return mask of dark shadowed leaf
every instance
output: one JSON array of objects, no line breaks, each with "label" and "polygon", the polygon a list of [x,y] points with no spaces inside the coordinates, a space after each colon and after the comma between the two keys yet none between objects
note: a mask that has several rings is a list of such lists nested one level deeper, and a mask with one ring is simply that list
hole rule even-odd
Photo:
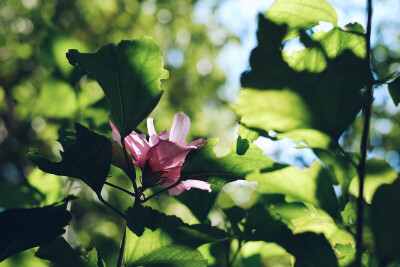
[{"label": "dark shadowed leaf", "polygon": [[0,262],[9,257],[24,250],[48,243],[66,231],[62,228],[67,225],[71,219],[71,215],[66,209],[66,204],[65,202],[39,208],[23,209],[11,209],[0,213]]},{"label": "dark shadowed leaf", "polygon": [[271,130],[279,132],[286,132],[300,128],[315,129],[325,133],[337,140],[344,131],[353,121],[358,113],[367,101],[361,90],[371,78],[367,65],[361,55],[363,54],[361,37],[359,33],[347,32],[335,28],[327,33],[320,33],[313,42],[319,44],[300,51],[290,56],[286,56],[284,61],[281,48],[283,37],[286,33],[285,25],[277,26],[260,15],[257,35],[258,45],[252,52],[250,58],[251,70],[243,73],[241,78],[242,86],[248,88],[241,90],[239,102],[235,107],[236,112],[241,118],[241,122],[247,127],[261,130],[267,132]]},{"label": "dark shadowed leaf", "polygon": [[61,267],[72,267],[70,266],[79,267],[105,267],[104,261],[100,258],[95,249],[91,250],[88,255],[88,261],[85,261],[67,242],[64,238],[59,237],[48,243],[40,246],[39,250],[34,255],[40,258],[51,261]]},{"label": "dark shadowed leaf", "polygon": [[400,76],[398,76],[395,80],[388,84],[389,92],[392,99],[395,105],[396,105],[397,107],[400,102]]},{"label": "dark shadowed leaf", "polygon": [[95,53],[80,53],[76,50],[69,50],[67,57],[70,63],[91,75],[98,81],[111,105],[111,119],[119,131],[122,137],[126,136],[148,116],[158,103],[163,93],[160,89],[160,80],[168,78],[168,72],[162,68],[162,52],[152,39],[148,38],[143,39],[130,41],[121,41],[117,46],[110,44],[103,47]]},{"label": "dark shadowed leaf", "polygon": [[316,235],[318,234],[308,232],[294,235],[290,229],[283,223],[273,218],[268,211],[263,205],[257,204],[250,209],[248,213],[245,228],[247,235],[246,239],[253,241],[263,241],[276,243],[284,248],[295,257],[295,267],[324,266],[338,266],[336,257],[330,245],[323,235]]},{"label": "dark shadowed leaf", "polygon": [[141,205],[134,205],[134,207],[129,208],[126,213],[127,217],[127,227],[138,236],[141,236],[145,230],[147,228],[153,231],[160,229],[169,235],[171,239],[173,239],[174,243],[184,245],[190,247],[197,247],[203,244],[225,240],[229,236],[223,231],[205,224],[201,224],[191,225],[185,224],[182,220],[175,216],[168,216],[160,212],[149,207],[144,207]]},{"label": "dark shadowed leaf", "polygon": [[400,206],[400,180],[398,179],[390,185],[383,185],[378,188],[372,200],[371,211],[371,226],[375,242],[375,250],[380,263],[384,266],[400,257],[400,234],[400,214],[398,210]]},{"label": "dark shadowed leaf", "polygon": [[61,162],[52,162],[45,158],[38,156],[37,151],[32,151],[26,156],[33,162],[38,165],[39,169],[45,172],[57,175],[62,175],[80,179],[88,185],[93,190],[98,194],[100,193],[108,174],[111,163],[112,155],[112,147],[110,141],[105,137],[90,131],[85,127],[77,123],[75,124],[76,134],[76,143],[69,145],[67,149],[63,152],[61,152],[62,160]]}]

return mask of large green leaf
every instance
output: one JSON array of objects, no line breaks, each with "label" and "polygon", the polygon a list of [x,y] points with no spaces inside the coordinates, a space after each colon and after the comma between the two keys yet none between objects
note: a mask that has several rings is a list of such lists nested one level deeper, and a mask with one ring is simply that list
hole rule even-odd
[{"label": "large green leaf", "polygon": [[144,207],[141,205],[135,205],[126,211],[127,218],[127,227],[134,233],[140,237],[147,228],[154,231],[160,228],[164,232],[169,235],[171,239],[173,239],[174,243],[191,247],[197,247],[206,243],[216,242],[225,240],[228,236],[225,232],[217,228],[204,224],[189,225],[184,223],[182,220],[175,216],[168,216],[160,212],[149,207]]},{"label": "large green leaf", "polygon": [[140,237],[132,233],[127,227],[126,232],[126,242],[124,256],[124,263],[126,267],[143,266],[165,266],[186,267],[190,266],[197,267],[205,267],[207,260],[204,259],[199,251],[189,247],[174,243],[173,238],[160,228],[154,231],[147,229],[144,232]]},{"label": "large green leaf", "polygon": [[40,246],[39,250],[34,255],[42,259],[48,260],[56,264],[60,267],[72,267],[70,266],[79,267],[106,267],[103,261],[98,255],[96,250],[94,249],[89,252],[87,256],[87,262],[81,257],[78,254],[67,242],[63,237],[59,237],[48,243]]},{"label": "large green leaf", "polygon": [[398,179],[390,185],[381,185],[376,192],[372,200],[370,220],[375,242],[375,250],[378,258],[382,266],[387,266],[388,263],[400,258],[400,234],[400,214],[398,210],[400,206],[400,180]]},{"label": "large green leaf", "polygon": [[32,151],[28,154],[28,158],[33,162],[38,165],[39,169],[45,172],[57,175],[62,175],[80,179],[88,185],[93,190],[98,194],[100,193],[108,174],[111,163],[112,155],[112,147],[110,141],[105,137],[90,131],[85,127],[77,123],[75,124],[76,134],[76,143],[71,145],[63,152],[61,152],[62,160],[61,162],[52,162],[45,158],[38,156],[37,151]]},{"label": "large green leaf", "polygon": [[[371,77],[369,69],[363,58],[359,57],[364,52],[360,50],[357,40],[361,40],[358,33],[345,33],[341,30],[335,29],[325,34],[320,34],[321,42],[313,40],[313,46],[297,53],[285,59],[289,62],[293,61],[290,65],[283,58],[281,48],[283,37],[286,33],[286,26],[278,26],[260,16],[257,35],[258,45],[251,53],[250,62],[251,70],[243,73],[241,80],[243,87],[248,87],[241,91],[238,104],[234,106],[236,113],[242,117],[241,121],[246,127],[266,132],[271,130],[279,132],[286,132],[297,129],[315,129],[325,133],[337,140],[344,131],[353,121],[358,113],[367,101],[361,90]],[[322,51],[326,66],[318,66],[318,73],[310,72],[315,70],[316,64],[322,64],[320,59],[316,58],[314,54],[306,51]],[[357,56],[352,52],[357,50]]]},{"label": "large green leaf", "polygon": [[319,163],[314,162],[314,163],[310,168],[300,169],[291,166],[270,172],[256,172],[251,174],[246,177],[246,180],[259,182],[257,189],[264,194],[280,194],[285,195],[285,199],[290,202],[303,202],[310,203],[325,210],[334,218],[338,218],[338,205],[335,193],[331,183],[331,179],[327,170],[322,167]]},{"label": "large green leaf", "polygon": [[248,213],[245,225],[246,239],[253,241],[263,241],[276,243],[284,248],[296,258],[294,267],[323,266],[338,266],[336,258],[332,248],[324,236],[309,232],[298,234],[293,234],[291,230],[283,223],[273,218],[267,209],[262,204],[257,204],[250,209]]},{"label": "large green leaf", "polygon": [[270,7],[266,13],[266,17],[277,24],[288,24],[290,30],[287,39],[297,36],[298,29],[307,30],[319,24],[319,21],[323,21],[330,22],[336,25],[338,18],[334,9],[326,0],[309,0],[305,1],[301,0],[276,0],[274,4]]},{"label": "large green leaf", "polygon": [[262,150],[252,143],[247,150],[242,156],[232,152],[222,157],[217,157],[214,152],[214,147],[217,142],[217,138],[208,140],[208,144],[201,149],[191,151],[187,157],[181,171],[181,176],[184,180],[189,179],[204,180],[221,187],[227,183],[240,179],[244,179],[246,175],[256,170],[263,169],[272,169],[279,168],[280,164],[276,164],[270,159],[262,154]]},{"label": "large green leaf", "polygon": [[[386,161],[382,160],[375,159],[367,160],[366,167],[366,174],[364,184],[364,198],[367,203],[371,203],[371,201],[376,190],[383,184],[389,184],[396,180],[398,176],[396,170],[391,167]],[[359,180],[357,175],[352,178],[349,188],[349,192],[354,196],[358,197],[359,193]]]},{"label": "large green leaf", "polygon": [[122,137],[126,136],[148,116],[158,103],[163,93],[160,89],[160,80],[168,78],[168,72],[162,68],[162,52],[152,39],[148,38],[130,41],[121,41],[117,46],[110,44],[103,47],[95,53],[80,53],[76,50],[69,50],[67,57],[71,64],[83,70],[94,77],[98,81],[111,105],[111,119],[119,131]]},{"label": "large green leaf", "polygon": [[67,225],[71,219],[71,215],[66,209],[66,202],[60,204],[56,204],[39,208],[23,209],[11,209],[0,213],[0,262],[9,257],[24,250],[38,246],[49,242],[66,231],[62,228]]}]

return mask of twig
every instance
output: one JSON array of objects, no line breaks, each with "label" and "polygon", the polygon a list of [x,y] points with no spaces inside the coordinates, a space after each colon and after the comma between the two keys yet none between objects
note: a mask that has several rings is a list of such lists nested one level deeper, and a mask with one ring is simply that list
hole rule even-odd
[{"label": "twig", "polygon": [[144,203],[155,196],[159,194],[176,186],[183,180],[180,179],[172,185],[168,187],[162,189],[150,196],[140,201],[142,203]]},{"label": "twig", "polygon": [[110,204],[104,200],[102,196],[100,195],[102,194],[97,194],[97,196],[100,201],[101,202],[105,205],[110,208],[117,213],[125,220],[126,220],[126,216],[121,212]]},{"label": "twig", "polygon": [[113,184],[106,181],[105,184],[109,186],[113,187],[126,193],[134,197],[135,197],[135,194],[123,188]]},{"label": "twig", "polygon": [[123,263],[123,259],[125,247],[126,237],[126,225],[125,227],[123,237],[121,244],[118,260],[117,265],[117,267],[121,267]]},{"label": "twig", "polygon": [[[366,169],[366,162],[367,154],[368,138],[370,123],[373,98],[373,89],[372,82],[368,81],[365,93],[369,101],[367,105],[364,109],[364,126],[363,130],[361,143],[360,147],[361,153],[361,159],[358,167],[359,185],[359,194],[357,200],[357,218],[356,245],[356,266],[361,266],[362,246],[362,241],[363,221],[364,211],[363,213],[364,205],[363,195],[364,189],[364,184]],[[372,0],[367,0],[367,27],[365,36],[366,44],[366,51],[365,60],[370,70],[371,58],[370,60],[371,50],[371,45],[370,41],[371,31],[372,7]]]}]

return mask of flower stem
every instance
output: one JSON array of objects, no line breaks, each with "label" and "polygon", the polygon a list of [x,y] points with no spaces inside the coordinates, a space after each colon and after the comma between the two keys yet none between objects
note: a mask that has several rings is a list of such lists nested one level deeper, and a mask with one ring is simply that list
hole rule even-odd
[{"label": "flower stem", "polygon": [[117,267],[121,267],[123,263],[123,259],[125,247],[126,237],[126,225],[125,228],[122,241],[121,240],[121,245],[118,259],[117,266]]},{"label": "flower stem", "polygon": [[[364,201],[363,197],[366,168],[367,149],[371,115],[372,106],[373,98],[373,90],[372,81],[368,81],[365,93],[368,99],[368,103],[363,111],[364,119],[364,126],[363,130],[361,143],[360,147],[361,153],[361,158],[360,162],[358,166],[359,186],[359,194],[357,200],[357,221],[356,228],[357,226],[356,237],[356,266],[361,266],[362,248],[362,239],[364,208]],[[367,27],[365,36],[366,44],[366,51],[365,60],[369,69],[371,62],[371,45],[370,41],[371,31],[372,9],[372,0],[367,0]]]},{"label": "flower stem", "polygon": [[102,196],[100,195],[102,194],[97,194],[97,196],[100,201],[101,202],[105,205],[110,208],[118,214],[125,220],[126,220],[126,216],[121,212],[110,204],[104,200]]},{"label": "flower stem", "polygon": [[113,187],[126,193],[134,197],[135,197],[135,194],[123,188],[108,182],[105,182],[106,185]]}]

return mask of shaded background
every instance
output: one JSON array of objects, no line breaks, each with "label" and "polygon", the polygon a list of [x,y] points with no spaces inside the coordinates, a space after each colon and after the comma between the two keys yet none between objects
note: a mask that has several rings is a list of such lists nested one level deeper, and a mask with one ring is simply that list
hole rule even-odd
[{"label": "shaded background", "polygon": [[[79,122],[98,132],[110,136],[108,112],[108,104],[96,82],[70,66],[64,55],[68,49],[77,49],[81,52],[93,52],[108,43],[117,43],[121,40],[151,36],[160,46],[164,53],[165,68],[170,71],[170,79],[162,82],[165,93],[159,105],[152,114],[158,132],[170,128],[175,112],[182,111],[190,116],[192,124],[189,139],[200,137],[220,137],[221,141],[217,152],[223,154],[235,137],[237,119],[228,104],[235,101],[239,87],[239,74],[246,68],[250,50],[255,46],[256,14],[265,11],[273,1],[220,1],[214,0],[192,1],[188,0],[168,1],[107,0],[80,1],[76,0],[2,0],[0,5],[0,209],[46,205],[60,200],[68,194],[78,194],[80,198],[72,203],[73,220],[65,237],[75,247],[85,249],[94,245],[110,266],[115,262],[122,233],[122,222],[110,210],[99,204],[83,184],[41,172],[24,157],[30,147],[37,147],[41,154],[58,160],[60,146],[56,141],[59,129],[65,130],[72,129],[74,122]],[[400,2],[395,0],[380,0],[375,2],[373,36],[373,60],[376,79],[383,79],[400,70],[400,19],[396,16],[400,11]],[[389,99],[386,86],[375,89],[375,103],[369,156],[387,160],[395,169],[400,170],[399,111]],[[293,142],[286,140],[278,142],[264,139],[257,142],[268,155],[282,162],[289,162],[300,167],[309,164],[315,158],[309,150],[296,150]],[[364,1],[354,1],[345,4],[340,0],[331,2],[338,12],[340,26],[356,20],[365,26]],[[149,203],[154,207],[161,209],[168,214],[179,214],[187,223],[196,221],[188,209],[172,198],[162,195]],[[45,262],[33,257],[34,250],[29,250],[2,262],[0,266],[47,266]],[[341,141],[346,150],[358,150],[361,123],[359,119],[342,137]],[[103,196],[122,211],[131,205],[133,200],[109,188],[104,188]],[[112,169],[110,181],[121,186],[129,187],[129,181],[116,169]],[[218,259],[218,248],[206,248],[201,251]],[[302,49],[297,42],[286,43],[288,51]]]}]

